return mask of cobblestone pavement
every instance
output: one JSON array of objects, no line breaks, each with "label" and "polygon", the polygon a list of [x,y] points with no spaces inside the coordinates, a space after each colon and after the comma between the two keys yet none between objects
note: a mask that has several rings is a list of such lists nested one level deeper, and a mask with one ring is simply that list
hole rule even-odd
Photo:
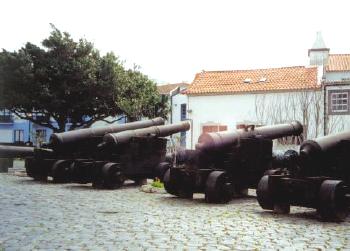
[{"label": "cobblestone pavement", "polygon": [[10,174],[0,174],[0,250],[31,250],[35,249],[54,250],[163,250],[286,250],[350,250],[350,216],[344,223],[327,223],[318,221],[314,210],[292,207],[291,215],[285,216],[263,211],[253,197],[235,200],[225,205],[206,205],[202,195],[196,195],[194,200],[179,199],[167,194],[149,194],[139,191],[138,187],[128,185],[118,190],[110,191],[93,189],[91,185],[38,183],[26,177],[21,177]]}]

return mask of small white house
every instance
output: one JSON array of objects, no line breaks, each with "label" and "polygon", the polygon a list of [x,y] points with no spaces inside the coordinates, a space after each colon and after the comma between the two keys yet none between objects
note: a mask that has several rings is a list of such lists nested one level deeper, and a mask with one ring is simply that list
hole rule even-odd
[{"label": "small white house", "polygon": [[[192,123],[191,134],[186,143],[187,147],[193,149],[201,133],[226,130],[234,130],[242,124],[248,124],[263,125],[280,123],[297,119],[304,124],[305,129],[304,134],[313,137],[321,131],[319,119],[322,117],[322,107],[319,107],[321,94],[321,89],[320,80],[317,67],[294,66],[296,67],[290,67],[248,70],[218,71],[204,71],[196,74],[194,81],[188,88],[186,92],[188,96],[188,117]],[[315,112],[316,110],[320,117],[314,116]]]}]

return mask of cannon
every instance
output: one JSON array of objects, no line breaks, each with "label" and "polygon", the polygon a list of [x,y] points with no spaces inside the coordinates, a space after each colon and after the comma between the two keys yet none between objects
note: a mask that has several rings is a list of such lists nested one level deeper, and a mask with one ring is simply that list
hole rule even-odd
[{"label": "cannon", "polygon": [[188,198],[192,198],[194,193],[205,193],[205,202],[212,203],[226,203],[236,196],[247,194],[248,188],[255,188],[258,182],[266,170],[271,168],[273,139],[288,136],[300,136],[303,130],[302,125],[297,121],[289,123],[270,126],[257,127],[251,126],[232,132],[219,132],[202,134],[199,138],[194,150],[183,150],[173,156],[177,159],[171,163],[171,168],[167,170],[164,176],[164,185],[167,192],[178,197]]},{"label": "cannon", "polygon": [[103,138],[103,144],[105,144],[117,146],[117,145],[129,142],[132,139],[138,137],[165,137],[182,131],[186,131],[190,129],[190,124],[187,122],[182,122],[180,123],[175,124],[160,126],[156,126],[145,128],[134,130],[129,130],[121,132],[115,133],[110,133],[106,134]]},{"label": "cannon", "polygon": [[163,125],[165,121],[163,118],[158,117],[150,120],[139,121],[128,123],[115,125],[111,126],[107,126],[95,128],[88,128],[71,131],[60,133],[53,133],[50,137],[48,146],[56,151],[61,153],[74,151],[74,152],[86,150],[91,153],[91,147],[95,148],[99,144],[101,143],[105,134],[112,133],[116,133],[128,130],[132,130],[136,129],[145,128],[158,125]]},{"label": "cannon", "polygon": [[259,182],[257,189],[257,198],[261,207],[266,210],[272,210],[278,213],[290,213],[290,205],[312,208],[316,209],[321,219],[329,221],[342,221],[347,217],[350,200],[350,131],[325,136],[303,142],[300,147],[299,152],[288,150],[276,163],[273,170],[263,176]]},{"label": "cannon", "polygon": [[77,159],[92,160],[96,159],[98,150],[97,146],[103,141],[103,136],[108,133],[115,132],[120,132],[126,130],[130,130],[164,124],[164,119],[160,118],[156,118],[148,120],[95,128],[79,129],[78,130],[52,134],[50,138],[49,143],[40,148],[35,148],[32,156],[26,158],[25,166],[28,175],[36,180],[47,180],[48,176],[52,177],[54,182],[70,182],[70,172],[72,163]]},{"label": "cannon", "polygon": [[73,161],[70,165],[70,176],[72,182],[81,183],[91,183],[94,187],[114,189],[120,187],[127,178],[139,183],[148,178],[162,177],[169,166],[165,161],[167,140],[166,137],[179,132],[189,130],[190,126],[189,122],[183,122],[176,124],[150,127],[146,128],[106,134],[103,138],[103,143],[99,144],[97,153],[94,159],[78,159]]},{"label": "cannon", "polygon": [[32,147],[18,146],[4,145],[0,145],[0,172],[7,172],[9,167],[13,167],[13,159],[16,158],[24,158],[30,156],[32,156],[34,152],[34,148]]},{"label": "cannon", "polygon": [[34,147],[20,146],[2,145],[0,145],[0,158],[23,158],[31,156],[35,155],[34,154]]}]

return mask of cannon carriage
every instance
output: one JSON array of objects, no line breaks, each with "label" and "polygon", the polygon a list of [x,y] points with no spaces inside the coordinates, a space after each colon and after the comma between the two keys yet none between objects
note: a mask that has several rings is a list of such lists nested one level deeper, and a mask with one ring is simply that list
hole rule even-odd
[{"label": "cannon carriage", "polygon": [[133,122],[129,123],[110,126],[106,126],[97,128],[91,128],[81,129],[60,133],[53,133],[50,137],[49,143],[39,148],[34,148],[33,154],[26,159],[25,166],[28,175],[36,180],[47,180],[48,177],[52,177],[53,181],[57,183],[67,182],[71,181],[72,166],[75,161],[83,159],[92,161],[96,159],[98,150],[97,146],[103,141],[103,136],[108,133],[116,133],[126,130],[130,130],[164,124],[164,120],[161,118],[155,118],[150,120]]},{"label": "cannon carriage", "polygon": [[204,193],[206,202],[211,203],[225,203],[231,200],[235,196],[247,195],[248,188],[255,188],[258,182],[263,175],[265,171],[271,168],[273,139],[288,136],[299,136],[303,130],[302,126],[299,122],[295,121],[288,124],[284,124],[254,128],[253,126],[238,130],[234,132],[221,132],[201,134],[194,150],[190,150],[180,151],[176,156],[176,161],[168,171],[164,174],[164,185],[167,192],[179,197],[192,198],[194,193]]},{"label": "cannon carriage", "polygon": [[92,182],[93,186],[104,188],[117,188],[121,186],[127,178],[133,180],[137,183],[142,183],[144,179],[157,177],[161,178],[165,171],[169,167],[167,162],[165,162],[167,139],[166,137],[178,132],[189,130],[190,124],[186,122],[176,124],[157,126],[147,128],[125,131],[117,133],[106,134],[103,138],[103,142],[99,144],[95,159],[81,159],[73,162],[70,169],[72,182],[83,183],[88,183]]},{"label": "cannon carriage", "polygon": [[290,205],[312,208],[316,209],[322,220],[339,221],[344,220],[348,215],[350,203],[350,135],[350,131],[329,135],[306,141],[301,144],[299,152],[288,151],[281,157],[272,170],[260,179],[257,189],[257,198],[261,207],[266,210],[272,210],[279,213],[290,213]]},{"label": "cannon carriage", "polygon": [[[71,182],[84,183],[92,182],[95,187],[114,188],[121,186],[126,178],[139,182],[147,178],[161,177],[167,165],[165,161],[167,139],[165,138],[172,134],[189,129],[189,123],[185,122],[178,124],[164,126],[164,121],[161,117],[149,120],[134,122],[112,126],[97,128],[82,129],[61,133],[55,133],[51,135],[49,143],[39,148],[30,148],[20,149],[6,147],[0,148],[0,156],[4,156],[25,157],[25,165],[28,176],[36,180],[47,180],[50,176],[55,183]],[[116,139],[113,142],[109,139]]]},{"label": "cannon carriage", "polygon": [[[167,139],[165,137],[177,132],[184,131],[189,129],[189,123],[185,122],[179,124],[154,126],[145,128],[140,128],[133,130],[126,130],[112,133],[108,133],[98,138],[92,138],[94,143],[92,150],[88,151],[84,150],[77,151],[72,154],[63,152],[63,148],[43,149],[36,149],[37,156],[27,159],[26,164],[27,171],[29,175],[36,179],[47,179],[48,175],[52,177],[54,182],[92,183],[94,187],[112,189],[120,187],[126,179],[131,179],[140,184],[145,179],[150,178],[161,177],[160,172],[167,168],[164,164],[166,152]],[[114,138],[114,141],[109,140]]]}]

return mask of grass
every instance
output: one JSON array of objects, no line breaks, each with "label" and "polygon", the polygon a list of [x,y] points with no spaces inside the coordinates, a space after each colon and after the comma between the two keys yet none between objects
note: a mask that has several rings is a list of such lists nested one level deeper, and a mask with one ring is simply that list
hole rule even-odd
[{"label": "grass", "polygon": [[164,188],[164,185],[157,177],[151,184],[152,187],[160,188]]}]

